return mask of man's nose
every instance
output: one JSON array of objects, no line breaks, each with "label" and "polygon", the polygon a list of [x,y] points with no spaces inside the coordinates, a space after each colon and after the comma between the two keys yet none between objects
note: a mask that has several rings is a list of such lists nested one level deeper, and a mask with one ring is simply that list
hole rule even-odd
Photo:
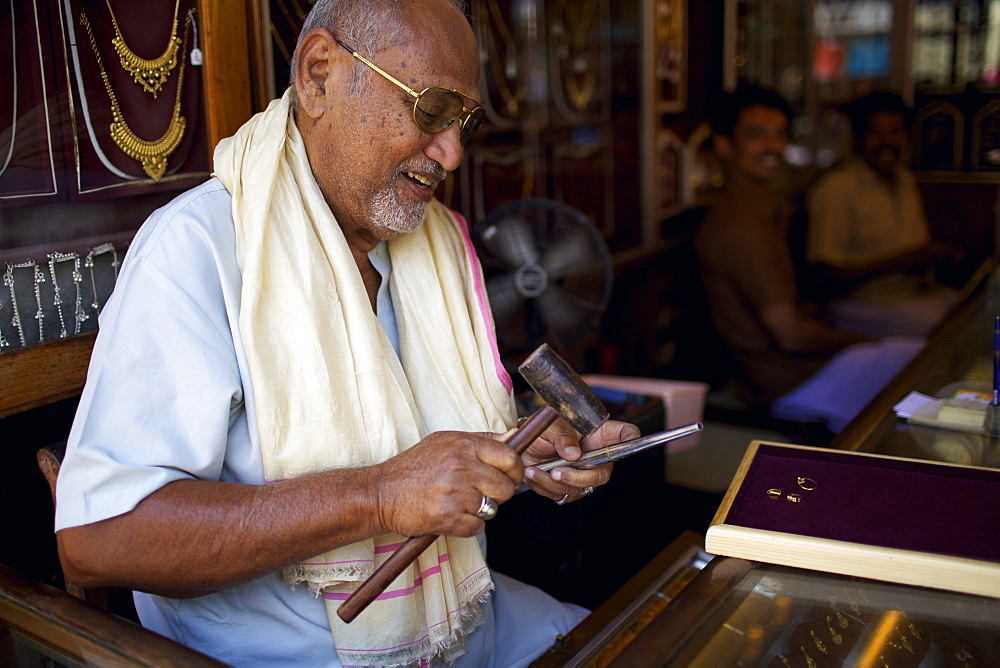
[{"label": "man's nose", "polygon": [[877,138],[879,145],[886,145],[898,147],[904,144],[906,140],[906,136],[905,133],[893,132],[886,132],[878,134]]},{"label": "man's nose", "polygon": [[431,140],[424,149],[425,155],[439,163],[447,172],[453,172],[458,168],[464,155],[464,148],[461,142],[461,129],[459,121],[455,123],[445,131],[430,136]]},{"label": "man's nose", "polygon": [[788,144],[788,138],[782,135],[773,135],[768,137],[767,148],[769,152],[778,153],[783,153]]}]

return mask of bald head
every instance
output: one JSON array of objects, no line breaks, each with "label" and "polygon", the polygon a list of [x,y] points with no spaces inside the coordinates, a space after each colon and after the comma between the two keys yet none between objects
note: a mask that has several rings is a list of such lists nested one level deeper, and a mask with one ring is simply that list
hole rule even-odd
[{"label": "bald head", "polygon": [[[292,60],[290,85],[294,95],[296,65],[302,40],[311,30],[322,28],[351,46],[368,59],[373,59],[376,53],[390,46],[397,45],[407,42],[413,25],[419,25],[421,29],[429,27],[422,22],[412,23],[407,21],[407,9],[416,9],[418,16],[422,10],[420,6],[427,3],[423,0],[317,0],[304,22]],[[370,79],[370,71],[358,64],[351,80],[352,92],[357,93],[365,81]],[[430,0],[435,3],[447,4],[460,14],[467,25],[465,0]]]}]

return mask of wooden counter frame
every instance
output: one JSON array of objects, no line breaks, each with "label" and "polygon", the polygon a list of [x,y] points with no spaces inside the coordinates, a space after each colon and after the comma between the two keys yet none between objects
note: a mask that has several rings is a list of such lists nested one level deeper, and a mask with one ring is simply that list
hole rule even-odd
[{"label": "wooden counter frame", "polygon": [[[686,531],[673,541],[611,597],[565,636],[559,636],[553,646],[531,664],[532,668],[550,668],[581,665],[585,661],[593,660],[593,653],[601,650],[591,645],[611,636],[619,629],[629,624],[637,602],[642,602],[645,592],[658,585],[670,580],[703,545],[703,537],[691,531]],[[674,604],[684,596],[686,586],[668,607],[672,610]],[[657,623],[654,618],[649,625]],[[694,577],[699,579],[700,573]]]},{"label": "wooden counter frame", "polygon": [[23,652],[39,652],[44,658],[68,660],[69,665],[171,666],[197,668],[221,667],[225,664],[133,623],[98,609],[53,587],[30,579],[7,566],[0,565],[0,665],[21,665],[19,661]]}]

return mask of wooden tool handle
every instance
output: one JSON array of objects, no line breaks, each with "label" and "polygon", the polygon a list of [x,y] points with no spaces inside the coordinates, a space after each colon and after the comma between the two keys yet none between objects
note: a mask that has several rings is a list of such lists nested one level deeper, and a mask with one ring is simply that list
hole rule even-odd
[{"label": "wooden tool handle", "polygon": [[527,419],[522,426],[504,441],[520,456],[559,416],[558,412],[549,405],[545,404]]},{"label": "wooden tool handle", "polygon": [[[414,560],[436,540],[437,536],[433,535],[411,537],[394,553],[338,607],[337,614],[346,623],[350,623],[396,579]],[[525,450],[558,418],[558,413],[547,404],[537,411],[506,441],[519,455]]]}]

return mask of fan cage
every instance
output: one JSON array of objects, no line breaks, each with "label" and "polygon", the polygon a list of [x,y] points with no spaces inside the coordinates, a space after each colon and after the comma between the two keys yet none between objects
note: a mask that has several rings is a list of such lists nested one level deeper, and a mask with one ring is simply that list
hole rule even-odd
[{"label": "fan cage", "polygon": [[502,354],[506,357],[531,351],[544,342],[558,349],[564,349],[581,340],[599,325],[610,299],[613,283],[612,259],[606,242],[584,213],[568,205],[551,199],[535,198],[514,201],[496,208],[473,227],[472,235],[483,269]]}]

